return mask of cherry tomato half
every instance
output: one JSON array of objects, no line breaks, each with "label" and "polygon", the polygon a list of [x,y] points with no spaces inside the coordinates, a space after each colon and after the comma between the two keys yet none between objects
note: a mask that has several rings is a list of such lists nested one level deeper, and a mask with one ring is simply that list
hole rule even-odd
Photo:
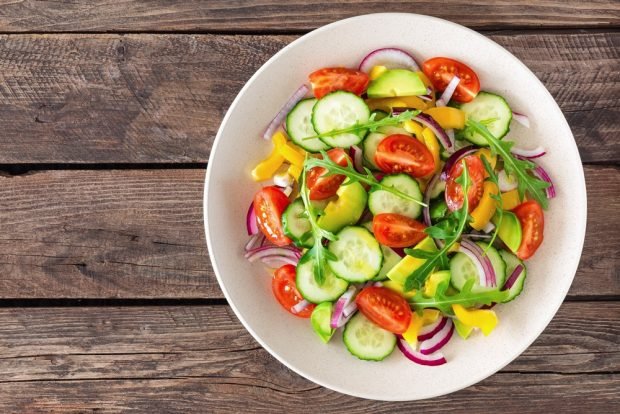
[{"label": "cherry tomato half", "polygon": [[425,176],[434,171],[435,167],[435,162],[432,154],[426,146],[416,139],[403,134],[394,134],[383,139],[379,144],[375,156],[375,162],[382,171],[388,173],[405,173],[417,178]]},{"label": "cherry tomato half", "polygon": [[281,221],[282,213],[290,203],[289,199],[281,190],[274,186],[270,186],[263,188],[256,193],[253,204],[258,226],[261,231],[269,241],[278,246],[289,245],[292,241],[284,234]]},{"label": "cherry tomato half", "polygon": [[346,91],[351,92],[359,96],[365,92],[369,82],[369,78],[366,73],[346,68],[323,68],[310,74],[309,77],[315,97],[319,99],[331,92],[336,91]]},{"label": "cherry tomato half", "polygon": [[363,289],[356,297],[355,301],[360,311],[370,320],[382,328],[399,335],[408,329],[411,319],[412,312],[408,303],[402,296],[395,292],[384,287],[379,287],[371,286]]},{"label": "cherry tomato half", "polygon": [[[307,179],[307,185],[310,190],[309,196],[311,200],[321,200],[329,198],[335,195],[338,189],[345,179],[345,176],[336,174],[334,175],[325,176],[327,171],[321,167],[314,167],[308,171],[306,181]],[[343,149],[335,148],[328,151],[327,153],[330,159],[341,166],[347,166],[349,157]]]},{"label": "cherry tomato half", "polygon": [[477,75],[470,67],[456,60],[442,57],[436,57],[423,62],[423,72],[429,79],[437,91],[443,91],[455,75],[459,77],[460,81],[452,97],[452,99],[458,102],[469,102],[474,99],[480,90],[480,83]]},{"label": "cherry tomato half", "polygon": [[516,255],[523,260],[530,258],[536,251],[543,241],[544,225],[544,215],[541,207],[535,200],[530,200],[521,204],[512,210],[519,220],[522,228],[522,240]]},{"label": "cherry tomato half", "polygon": [[412,246],[416,244],[426,237],[424,231],[426,226],[418,221],[402,215],[393,213],[381,213],[373,217],[373,232],[378,242],[383,245],[390,247],[396,247],[400,248]]},{"label": "cherry tomato half", "polygon": [[299,317],[306,318],[310,317],[315,307],[314,303],[309,305],[296,314],[292,309],[296,305],[303,300],[303,298],[296,288],[296,269],[294,265],[287,264],[277,269],[272,280],[272,290],[275,297],[285,310]]},{"label": "cherry tomato half", "polygon": [[[463,158],[465,160],[471,182],[468,191],[468,209],[470,213],[478,204],[483,194],[483,186],[485,170],[482,161],[475,155],[470,155]],[[446,203],[450,211],[454,211],[461,208],[463,203],[463,191],[461,185],[455,181],[462,173],[463,167],[461,159],[450,169],[446,183],[445,197]]]}]

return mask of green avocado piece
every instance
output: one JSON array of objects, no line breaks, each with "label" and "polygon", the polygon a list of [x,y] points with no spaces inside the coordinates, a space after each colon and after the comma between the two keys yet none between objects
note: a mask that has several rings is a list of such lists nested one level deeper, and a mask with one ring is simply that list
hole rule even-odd
[{"label": "green avocado piece", "polygon": [[335,331],[330,325],[332,314],[332,302],[324,302],[316,306],[311,315],[311,324],[315,333],[319,336],[321,340],[325,343],[329,342]]},{"label": "green avocado piece", "polygon": [[427,88],[417,73],[404,69],[392,69],[386,71],[370,83],[367,90],[367,94],[369,98],[380,98],[404,96],[409,96],[424,95]]},{"label": "green avocado piece", "polygon": [[325,208],[323,213],[318,220],[318,225],[324,229],[334,233],[346,226],[354,224],[359,220],[366,206],[368,196],[366,191],[359,181],[348,185],[346,180],[340,187],[337,192],[338,199],[329,202]]},{"label": "green avocado piece", "polygon": [[[517,217],[514,213],[508,211],[504,211],[502,221],[498,231],[498,236],[512,252],[516,252],[518,250],[522,240],[522,230],[521,225]],[[497,213],[492,217],[492,222],[497,225],[498,219]]]}]

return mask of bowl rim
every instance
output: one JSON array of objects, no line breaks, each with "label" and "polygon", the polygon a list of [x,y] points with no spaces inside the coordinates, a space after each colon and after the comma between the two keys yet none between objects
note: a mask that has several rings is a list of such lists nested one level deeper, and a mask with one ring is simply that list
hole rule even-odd
[{"label": "bowl rim", "polygon": [[377,398],[348,390],[333,384],[329,384],[318,378],[307,373],[290,363],[269,347],[245,320],[230,297],[222,278],[218,265],[213,255],[213,242],[209,229],[207,217],[208,213],[208,198],[210,178],[212,169],[208,167],[217,152],[218,146],[222,138],[224,128],[239,102],[244,97],[245,93],[263,72],[289,50],[295,47],[306,39],[326,31],[333,30],[354,20],[372,19],[377,18],[415,16],[449,25],[460,30],[466,30],[476,37],[481,38],[494,48],[503,53],[508,53],[516,63],[528,72],[552,101],[557,103],[540,79],[518,58],[505,48],[486,36],[470,28],[448,20],[432,16],[414,13],[394,12],[373,13],[354,16],[336,21],[320,27],[299,37],[281,49],[265,62],[248,80],[240,90],[228,109],[222,120],[211,149],[205,175],[205,183],[203,195],[203,222],[209,255],[218,283],[229,305],[243,326],[252,336],[268,353],[285,366],[297,374],[321,386],[343,394],[365,399],[381,401],[411,401],[428,399],[450,394],[469,387],[490,377],[512,362],[526,350],[538,339],[554,317],[563,303],[576,275],[583,250],[587,224],[587,195],[583,165],[573,133],[562,111],[558,106],[568,132],[573,144],[572,149],[580,163],[581,186],[580,190],[584,197],[580,225],[577,229],[579,259],[570,278],[570,283],[566,283],[561,296],[562,300],[554,304],[552,312],[548,312],[541,329],[531,336],[531,340],[526,341],[524,346],[511,352],[505,363],[495,365],[474,378],[420,398]]}]

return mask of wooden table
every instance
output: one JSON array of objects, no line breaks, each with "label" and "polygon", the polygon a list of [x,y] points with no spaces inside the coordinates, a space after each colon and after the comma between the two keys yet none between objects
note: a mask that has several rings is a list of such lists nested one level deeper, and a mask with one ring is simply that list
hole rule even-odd
[{"label": "wooden table", "polygon": [[[617,412],[620,408],[620,285],[619,281],[620,223],[620,2],[608,0],[469,1],[320,1],[311,6],[302,1],[103,1],[84,2],[0,1],[0,308],[0,412],[285,412],[448,412]],[[263,350],[241,326],[223,297],[213,274],[204,239],[202,208],[203,181],[211,144],[223,115],[241,86],[271,55],[302,34],[321,25],[352,15],[386,11],[407,11],[444,17],[480,31],[512,52],[535,72],[562,107],[580,148],[588,188],[588,230],[580,266],[565,303],[544,333],[524,354],[497,374],[454,395],[413,403],[370,402],[329,391],[294,374]]]}]

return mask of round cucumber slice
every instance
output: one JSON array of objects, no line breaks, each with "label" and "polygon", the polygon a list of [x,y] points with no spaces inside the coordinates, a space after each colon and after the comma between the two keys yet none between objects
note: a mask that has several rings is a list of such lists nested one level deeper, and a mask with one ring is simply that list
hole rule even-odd
[{"label": "round cucumber slice", "polygon": [[383,254],[379,244],[370,231],[362,227],[354,226],[349,226],[340,231],[337,235],[337,240],[330,242],[328,250],[335,255],[338,260],[329,260],[328,263],[333,272],[339,277],[350,282],[364,282],[372,279],[378,275],[381,269],[383,262]]},{"label": "round cucumber slice", "polygon": [[310,254],[306,253],[299,261],[296,271],[296,286],[302,296],[310,302],[317,304],[322,302],[333,301],[340,297],[346,290],[349,284],[348,282],[335,276],[328,265],[324,267],[324,272],[325,278],[321,286],[316,282],[313,271],[314,261],[314,256]]},{"label": "round cucumber slice", "polygon": [[331,147],[318,138],[310,139],[305,138],[317,135],[312,125],[312,110],[318,99],[310,98],[312,99],[305,99],[297,103],[295,107],[288,113],[286,120],[286,126],[287,132],[292,141],[299,146],[310,152],[318,152],[322,150],[326,150]]},{"label": "round cucumber slice", "polygon": [[361,312],[357,312],[346,325],[343,335],[343,341],[349,352],[353,355],[362,360],[380,361],[384,359],[392,353],[396,345],[396,336],[392,333],[379,327],[364,316]]},{"label": "round cucumber slice", "polygon": [[[370,111],[363,99],[353,93],[342,91],[337,91],[329,94],[317,101],[313,108],[312,115],[312,124],[314,129],[317,133],[322,134],[353,127],[357,125],[368,123],[370,116]],[[366,134],[367,130],[360,130],[355,132],[343,133],[331,136],[327,136],[320,138],[323,142],[332,147],[348,148],[359,143]]]}]

